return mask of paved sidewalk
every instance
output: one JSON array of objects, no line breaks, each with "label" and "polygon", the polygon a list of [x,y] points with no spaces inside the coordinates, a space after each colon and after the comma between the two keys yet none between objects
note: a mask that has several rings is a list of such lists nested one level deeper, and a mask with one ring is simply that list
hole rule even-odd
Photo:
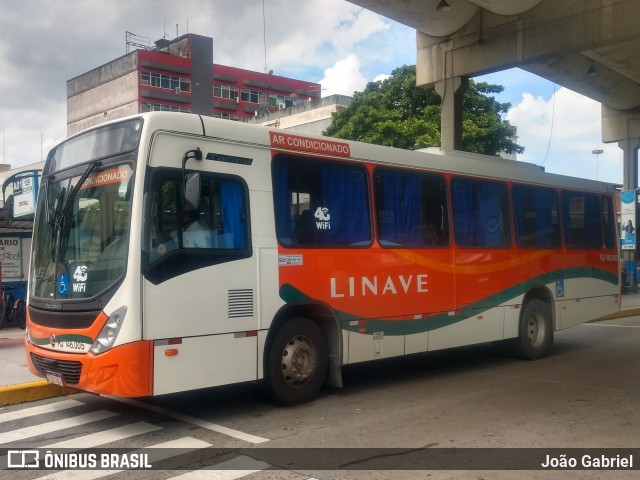
[{"label": "paved sidewalk", "polygon": [[16,327],[0,329],[0,406],[9,405],[67,394],[75,391],[74,389],[61,387],[49,383],[41,378],[34,375],[28,370],[24,345],[25,331]]},{"label": "paved sidewalk", "polygon": [[[0,330],[0,407],[13,404],[77,392],[72,388],[64,388],[49,383],[39,377],[35,376],[28,370],[24,345],[24,331],[16,327]],[[606,317],[610,319],[621,317],[640,315],[640,292],[622,295],[622,309],[617,313]]]}]

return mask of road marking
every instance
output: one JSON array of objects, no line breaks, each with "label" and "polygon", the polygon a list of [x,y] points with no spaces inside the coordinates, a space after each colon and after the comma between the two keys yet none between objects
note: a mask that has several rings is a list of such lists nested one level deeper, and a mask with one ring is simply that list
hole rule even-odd
[{"label": "road marking", "polygon": [[602,324],[587,323],[582,325],[589,326],[608,327],[629,328],[640,328],[640,325],[627,325],[607,324]]},{"label": "road marking", "polygon": [[53,432],[57,432],[63,429],[70,428],[106,419],[119,414],[104,410],[98,411],[46,423],[23,428],[3,433],[0,439],[0,444],[16,442],[28,438]]},{"label": "road marking", "polygon": [[177,479],[184,480],[236,480],[251,474],[256,473],[271,467],[271,465],[244,455],[240,455],[229,460],[210,466],[216,469],[209,469],[197,470],[173,477],[169,478],[173,480]]},{"label": "road marking", "polygon": [[98,432],[51,444],[39,448],[67,448],[80,449],[91,448],[110,443],[134,436],[143,434],[162,429],[161,427],[144,422],[137,422],[105,431]]},{"label": "road marking", "polygon": [[158,406],[148,404],[134,400],[130,398],[102,395],[106,398],[125,403],[141,408],[145,409],[195,425],[234,438],[254,444],[267,442],[269,439],[256,436],[217,424],[183,414]]},{"label": "road marking", "polygon": [[[130,452],[137,454],[143,453],[147,454],[150,464],[179,455],[211,446],[210,443],[190,437],[184,437],[179,439],[170,441],[140,449]],[[124,472],[124,470],[67,470],[58,472],[42,477],[37,477],[41,480],[58,480],[62,478],[66,479],[91,480],[101,478],[118,473]],[[155,452],[156,449],[162,449]]]},{"label": "road marking", "polygon": [[41,414],[54,412],[79,406],[85,406],[84,403],[74,400],[63,400],[58,402],[14,411],[0,414],[0,423],[28,417]]}]

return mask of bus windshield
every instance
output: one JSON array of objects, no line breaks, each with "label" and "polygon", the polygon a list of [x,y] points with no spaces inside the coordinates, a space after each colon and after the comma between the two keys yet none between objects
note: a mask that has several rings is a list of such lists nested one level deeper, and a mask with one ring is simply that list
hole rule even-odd
[{"label": "bus windshield", "polygon": [[60,179],[48,177],[40,199],[40,212],[34,229],[30,292],[32,296],[48,300],[75,299],[90,298],[105,290],[123,276],[125,270],[130,211],[130,200],[133,172],[129,164],[111,165],[103,168],[98,161],[86,165],[77,175]]}]

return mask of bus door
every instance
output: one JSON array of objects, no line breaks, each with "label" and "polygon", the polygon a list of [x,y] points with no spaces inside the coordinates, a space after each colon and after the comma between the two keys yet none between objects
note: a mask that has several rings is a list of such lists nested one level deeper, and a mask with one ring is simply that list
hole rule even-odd
[{"label": "bus door", "polygon": [[225,384],[255,379],[257,374],[257,343],[258,315],[256,311],[257,271],[255,256],[252,256],[248,210],[249,195],[246,183],[237,175],[201,171],[196,175],[189,175],[190,181],[197,181],[195,188],[198,192],[196,201],[185,201],[183,175],[179,168],[149,168],[148,187],[145,200],[145,270],[143,310],[143,338],[154,340],[154,394]]}]

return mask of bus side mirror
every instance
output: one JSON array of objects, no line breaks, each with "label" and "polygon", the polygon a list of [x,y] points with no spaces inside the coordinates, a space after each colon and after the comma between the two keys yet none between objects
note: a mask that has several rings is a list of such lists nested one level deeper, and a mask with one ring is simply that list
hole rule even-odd
[{"label": "bus side mirror", "polygon": [[188,159],[192,158],[201,161],[203,157],[202,152],[199,147],[194,150],[188,150],[184,155],[182,159],[182,170],[184,191],[183,204],[183,208],[187,210],[197,210],[199,205],[200,193],[200,174],[198,173],[185,174],[185,165]]},{"label": "bus side mirror", "polygon": [[200,194],[200,173],[191,173],[184,176],[184,210],[197,210],[199,206]]}]

